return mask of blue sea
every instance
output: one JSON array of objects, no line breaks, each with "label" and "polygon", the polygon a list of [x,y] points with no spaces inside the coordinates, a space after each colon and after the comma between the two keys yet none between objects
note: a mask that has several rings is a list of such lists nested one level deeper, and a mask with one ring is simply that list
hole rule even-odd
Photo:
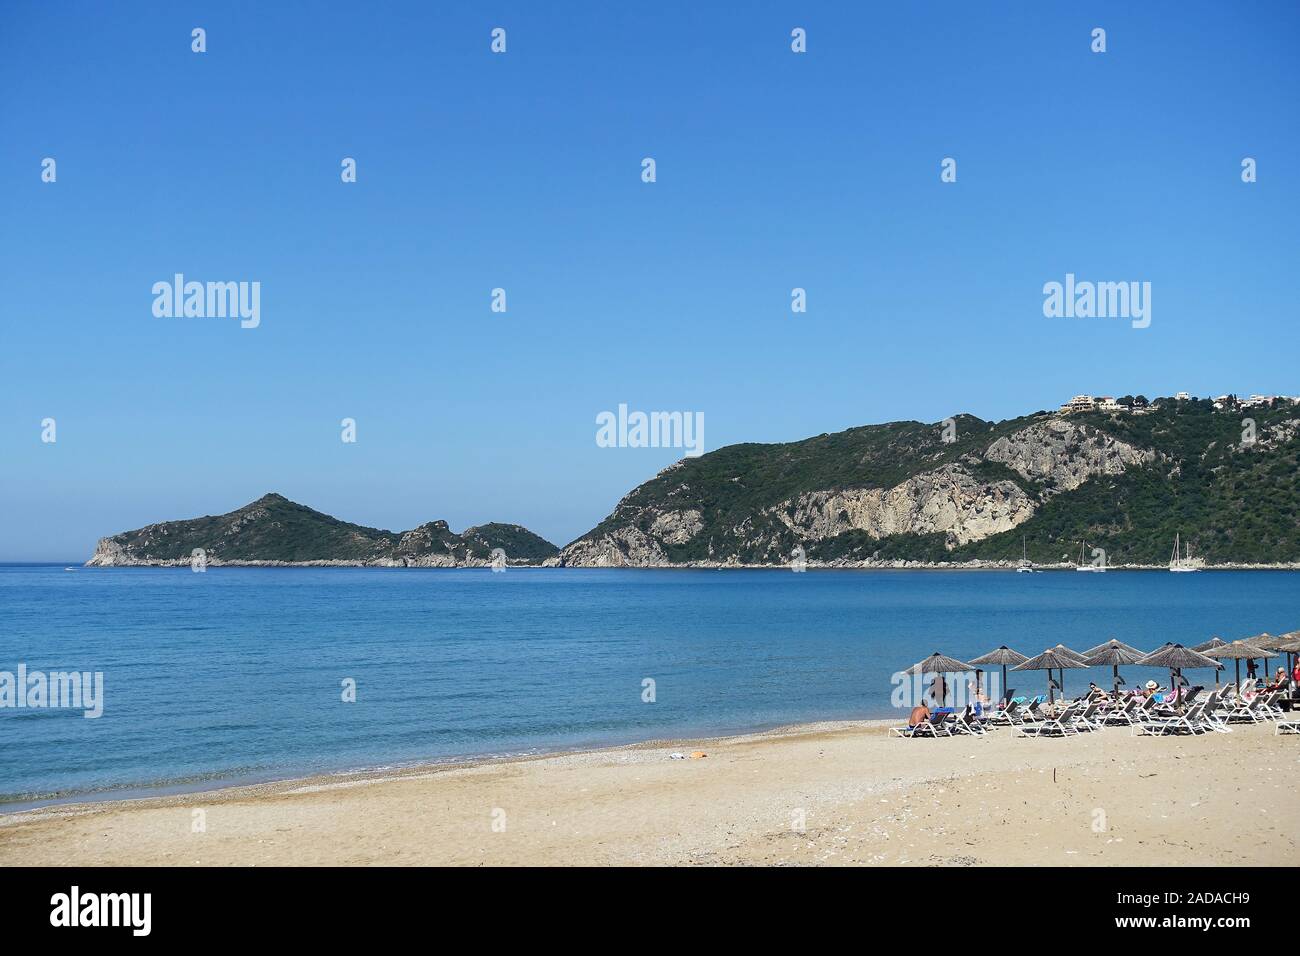
[{"label": "blue sea", "polygon": [[[327,772],[751,730],[804,721],[899,716],[891,705],[892,675],[936,650],[966,660],[1004,643],[1030,656],[1060,642],[1079,651],[1113,637],[1148,650],[1169,641],[1193,645],[1218,634],[1226,639],[1300,628],[1300,572],[1137,572],[1016,574],[1012,572],[515,569],[506,570],[292,569],[77,569],[0,565],[0,670],[103,672],[103,715],[87,720],[79,710],[0,708],[0,808],[9,809],[68,799],[105,798]],[[1066,691],[1110,682],[1108,669],[1066,671]],[[1012,674],[1011,684],[1031,694],[1045,690],[1045,673]],[[1121,668],[1130,686],[1168,672]],[[355,703],[343,700],[348,681],[355,682]],[[1212,684],[1212,671],[1187,676]]]}]

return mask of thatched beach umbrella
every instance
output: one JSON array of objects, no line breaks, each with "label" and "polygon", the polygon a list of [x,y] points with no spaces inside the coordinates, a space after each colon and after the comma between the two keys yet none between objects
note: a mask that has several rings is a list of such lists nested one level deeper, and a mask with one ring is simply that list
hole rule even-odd
[{"label": "thatched beach umbrella", "polygon": [[[1206,653],[1216,648],[1226,646],[1226,642],[1216,635],[1209,640],[1194,646],[1192,650],[1202,653]],[[1216,668],[1215,675],[1215,685],[1217,689],[1219,685],[1219,673]]]},{"label": "thatched beach umbrella", "polygon": [[[950,673],[955,674],[971,672],[976,669],[974,665],[943,655],[936,651],[935,653],[914,665],[907,673],[916,674],[932,673],[939,675]],[[939,700],[939,704],[943,706],[943,700]]]},{"label": "thatched beach umbrella", "polygon": [[1300,652],[1300,629],[1283,633],[1273,639],[1272,649],[1280,653],[1286,654],[1286,667],[1288,680],[1290,680],[1295,666],[1294,656]]},{"label": "thatched beach umbrella", "polygon": [[1062,649],[1058,644],[1058,648],[1049,648],[1039,655],[1012,668],[1014,670],[1048,670],[1049,702],[1054,702],[1053,689],[1053,684],[1050,671],[1054,669],[1078,669],[1087,668],[1087,664],[1075,659],[1077,655],[1071,656],[1061,653]]},{"label": "thatched beach umbrella", "polygon": [[1146,652],[1113,638],[1105,642],[1082,652],[1082,656],[1087,660],[1102,652],[1117,647],[1129,652],[1140,656],[1146,654]]},{"label": "thatched beach umbrella", "polygon": [[1246,660],[1261,659],[1266,652],[1246,640],[1239,639],[1229,642],[1222,646],[1205,652],[1207,656],[1220,660],[1231,659],[1235,660],[1235,675],[1236,683],[1240,686],[1240,660]]},{"label": "thatched beach umbrella", "polygon": [[[1062,644],[1058,644],[1052,649],[1061,654],[1073,659],[1078,663],[1088,666],[1086,656],[1069,648]],[[1059,685],[1064,698],[1064,675],[1062,670],[1059,676]]]},{"label": "thatched beach umbrella", "polygon": [[1103,646],[1095,653],[1088,656],[1086,663],[1090,666],[1113,666],[1113,691],[1117,697],[1120,680],[1118,672],[1118,665],[1135,663],[1145,656],[1145,653],[1122,643],[1117,640],[1112,640]]},{"label": "thatched beach umbrella", "polygon": [[1260,659],[1266,652],[1245,640],[1236,640],[1205,652],[1206,656],[1220,660],[1233,659],[1235,663],[1236,684],[1240,686],[1240,660]]},{"label": "thatched beach umbrella", "polygon": [[[1175,673],[1184,669],[1205,668],[1221,668],[1223,665],[1213,658],[1177,644],[1171,644],[1157,650],[1138,661],[1139,665],[1166,667],[1170,670],[1171,684],[1171,692],[1177,689]],[[1178,706],[1181,711],[1183,697],[1180,693]]]},{"label": "thatched beach umbrella", "polygon": [[1001,645],[996,649],[972,660],[971,663],[975,665],[1002,665],[1002,691],[1005,698],[1007,689],[1007,679],[1006,674],[1008,665],[1016,665],[1022,663],[1028,659],[1025,655],[1009,648],[1005,645]]},{"label": "thatched beach umbrella", "polygon": [[1249,642],[1266,651],[1275,651],[1279,650],[1279,645],[1286,642],[1287,639],[1285,635],[1273,636],[1265,632],[1254,637],[1248,638]]},{"label": "thatched beach umbrella", "polygon": [[[1287,642],[1286,635],[1273,636],[1265,632],[1254,637],[1248,638],[1249,642],[1267,652],[1273,652],[1280,656],[1283,650],[1281,646]],[[1264,663],[1265,678],[1267,679],[1267,667],[1269,658],[1265,656]]]}]

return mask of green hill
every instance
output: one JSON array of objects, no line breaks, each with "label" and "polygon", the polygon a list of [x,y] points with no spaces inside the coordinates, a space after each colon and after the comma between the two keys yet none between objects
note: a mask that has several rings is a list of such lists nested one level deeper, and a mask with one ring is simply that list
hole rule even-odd
[{"label": "green hill", "polygon": [[[785,564],[798,547],[811,563],[915,562],[1019,561],[1023,537],[1031,560],[1041,564],[1077,560],[1081,541],[1105,550],[1109,564],[1165,564],[1177,532],[1208,564],[1300,562],[1300,483],[1296,479],[1300,408],[1288,402],[1273,408],[1216,411],[1211,402],[1162,400],[1144,414],[1087,412],[1067,416],[1044,412],[996,423],[959,415],[951,425],[902,422],[856,428],[785,444],[741,444],[683,460],[630,492],[604,521],[562,550],[562,564],[656,566],[695,563]],[[1257,441],[1243,442],[1243,418],[1254,419]]]},{"label": "green hill", "polygon": [[405,532],[393,532],[348,523],[272,493],[227,514],[161,523],[101,539],[88,565],[94,566],[190,564],[195,549],[201,549],[211,564],[285,563],[332,563],[385,566],[474,566],[491,562],[493,549],[501,548],[509,564],[537,564],[557,554],[558,548],[519,525],[493,523],[469,529],[461,536],[451,531],[445,521],[434,521]]}]

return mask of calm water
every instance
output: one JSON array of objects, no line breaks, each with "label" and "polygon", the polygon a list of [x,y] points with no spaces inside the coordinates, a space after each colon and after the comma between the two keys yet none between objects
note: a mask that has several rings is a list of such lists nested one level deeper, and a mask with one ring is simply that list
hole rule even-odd
[{"label": "calm water", "polygon": [[[0,805],[88,795],[125,795],[146,787],[180,787],[437,759],[753,729],[806,720],[892,716],[890,675],[936,650],[964,659],[1005,643],[1030,656],[1059,641],[1080,651],[1112,636],[1147,650],[1171,640],[1193,645],[1215,634],[1231,638],[1300,627],[1300,572],[1123,573],[873,572],[533,570],[208,569],[84,569],[67,573],[61,566],[0,566],[0,669],[103,671],[105,714],[91,721],[77,711],[0,708]],[[1067,672],[1067,691],[1110,680],[1108,670]],[[1039,672],[1013,675],[1013,686],[1041,693],[1046,677]],[[356,680],[357,703],[340,701],[344,678]],[[1128,684],[1168,674],[1125,668]],[[657,702],[642,703],[642,680],[655,679]]]}]

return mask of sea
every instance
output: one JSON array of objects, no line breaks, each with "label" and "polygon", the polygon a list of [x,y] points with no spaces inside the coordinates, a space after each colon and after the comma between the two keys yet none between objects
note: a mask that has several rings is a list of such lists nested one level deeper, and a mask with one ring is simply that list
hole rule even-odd
[{"label": "sea", "polygon": [[[1300,571],[1075,572],[747,570],[236,568],[89,568],[61,565],[0,565],[0,811],[61,802],[177,792],[282,778],[763,730],[801,722],[906,717],[900,673],[936,651],[964,661],[1004,644],[1030,657],[1059,643],[1081,651],[1113,637],[1142,649],[1300,628]],[[102,675],[102,694],[92,707],[16,706],[18,668],[31,675],[70,672]],[[1066,692],[1111,683],[1111,668],[1065,671]],[[1046,672],[1010,672],[1008,682],[1021,694],[1046,692]],[[1170,679],[1167,671],[1130,666],[1119,670],[1128,686]],[[1194,683],[1214,683],[1213,670],[1186,673]],[[1000,667],[982,678],[1000,689]],[[15,693],[4,699],[4,673]]]}]

